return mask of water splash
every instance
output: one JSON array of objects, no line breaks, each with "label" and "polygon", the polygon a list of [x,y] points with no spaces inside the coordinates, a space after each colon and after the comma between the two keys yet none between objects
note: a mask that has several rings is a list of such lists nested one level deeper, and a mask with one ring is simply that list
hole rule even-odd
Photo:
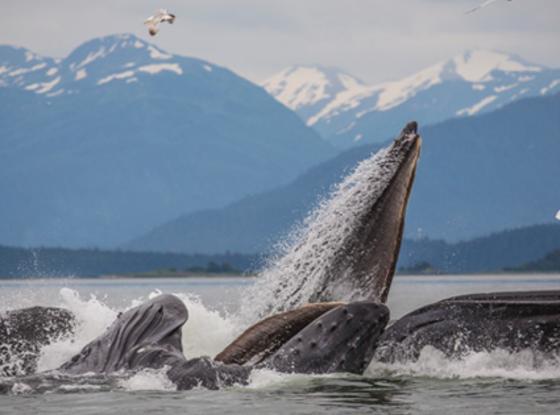
[{"label": "water splash", "polygon": [[[393,178],[407,153],[394,146],[381,150],[360,163],[342,182],[335,186],[330,195],[321,201],[308,217],[293,230],[285,240],[279,243],[275,250],[276,254],[260,274],[256,284],[248,289],[242,304],[241,312],[246,321],[254,321],[255,317],[299,306],[309,301],[326,280],[334,279],[330,274],[341,272],[336,266],[337,262],[344,253],[342,249],[353,236],[358,226]],[[353,296],[348,287],[341,285],[336,292],[339,300],[347,300]],[[353,271],[350,266],[342,272],[349,277]],[[343,281],[348,280],[344,276],[335,275],[336,280]]]},{"label": "water splash", "polygon": [[481,352],[471,352],[459,358],[449,358],[441,351],[431,346],[426,346],[422,350],[417,360],[413,361],[390,363],[384,363],[372,361],[365,374],[372,377],[395,376],[429,377],[443,379],[497,378],[524,380],[543,380],[560,378],[560,356],[551,356],[529,349],[517,352],[511,352],[503,349]]},{"label": "water splash", "polygon": [[[77,291],[67,288],[60,289],[61,302],[60,306],[69,310],[75,315],[77,324],[74,335],[62,339],[42,348],[38,364],[38,371],[43,371],[55,369],[76,354],[88,343],[100,335],[113,323],[119,312],[123,312],[161,294],[160,290],[156,290],[143,297],[132,300],[129,305],[121,309],[112,308],[93,295],[86,299],[81,298]],[[189,313],[189,319],[183,327],[183,348],[185,355],[189,358],[204,356],[213,356],[223,349],[240,332],[240,326],[236,325],[236,320],[205,306],[198,296],[182,293],[175,293],[185,304]]]}]

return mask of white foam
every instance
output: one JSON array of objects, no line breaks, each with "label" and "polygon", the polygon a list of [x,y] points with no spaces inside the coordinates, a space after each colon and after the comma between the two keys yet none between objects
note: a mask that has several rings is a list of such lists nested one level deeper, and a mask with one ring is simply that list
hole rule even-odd
[{"label": "white foam", "polygon": [[387,364],[373,361],[366,371],[365,375],[374,377],[387,375],[406,376],[426,376],[443,379],[498,378],[529,380],[560,379],[560,359],[546,358],[540,353],[529,350],[513,353],[499,349],[489,352],[474,352],[460,359],[449,359],[440,351],[430,346],[426,346],[421,352],[417,361],[412,362]]},{"label": "white foam", "polygon": [[169,391],[175,391],[177,388],[175,384],[168,379],[166,373],[169,368],[165,367],[159,370],[145,369],[136,373],[131,378],[119,380],[118,384],[122,388],[128,391],[144,391],[148,390]]},{"label": "white foam", "polygon": [[28,385],[22,382],[16,382],[12,387],[11,391],[14,395],[18,395],[30,393],[32,392],[32,388]]},{"label": "white foam", "polygon": [[64,288],[60,290],[61,302],[60,307],[70,310],[75,315],[77,324],[76,331],[72,337],[64,339],[47,346],[42,349],[40,358],[38,364],[38,371],[54,369],[58,367],[77,353],[88,343],[101,334],[116,318],[118,311],[112,309],[99,300],[92,294],[88,300],[83,300],[76,291],[68,288]]},{"label": "white foam", "polygon": [[[105,329],[109,327],[116,318],[118,313],[139,305],[145,301],[160,295],[160,291],[151,292],[148,296],[135,299],[129,305],[122,309],[113,309],[93,295],[83,300],[75,290],[64,288],[60,290],[61,300],[59,306],[69,310],[75,315],[77,323],[75,334],[71,337],[60,340],[43,348],[38,364],[38,371],[44,371],[56,368],[76,354],[88,343],[103,333]],[[204,306],[198,297],[183,293],[175,293],[185,304],[188,310],[189,316],[187,323],[183,327],[183,348],[185,355],[189,358],[204,356],[213,356],[218,353],[233,340],[240,330],[233,319],[218,312]]]}]

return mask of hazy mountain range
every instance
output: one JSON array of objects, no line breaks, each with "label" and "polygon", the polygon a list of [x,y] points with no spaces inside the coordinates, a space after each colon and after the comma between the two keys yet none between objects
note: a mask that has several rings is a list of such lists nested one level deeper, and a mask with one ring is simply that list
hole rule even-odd
[{"label": "hazy mountain range", "polygon": [[504,53],[482,50],[472,50],[459,55],[401,79],[374,85],[369,85],[349,74],[339,70],[317,66],[293,66],[263,81],[263,86],[281,102],[298,113],[303,120],[329,141],[339,147],[347,147],[372,142],[382,142],[388,138],[409,119],[419,119],[425,125],[456,117],[468,117],[491,111],[523,98],[553,94],[560,91],[560,69],[553,69],[527,62],[516,56]]},{"label": "hazy mountain range", "polygon": [[264,90],[226,69],[202,60],[172,55],[132,35],[116,35],[87,41],[62,60],[43,57],[23,48],[0,46],[0,184],[3,193],[0,208],[0,243],[15,245],[78,246],[114,246],[184,213],[231,203],[247,194],[259,192],[288,182],[311,166],[334,155],[333,149],[293,113],[268,95]]},{"label": "hazy mountain range", "polygon": [[[473,117],[450,120],[433,126],[421,127],[423,147],[407,215],[405,235],[410,238],[430,237],[451,241],[464,240],[511,228],[555,221],[554,217],[559,203],[558,180],[560,176],[560,94],[552,96],[524,99],[492,112]],[[359,162],[381,147],[374,144],[350,149],[336,157],[313,168],[284,187],[245,198],[222,209],[206,210],[182,216],[158,227],[125,246],[131,249],[210,253],[227,251],[251,253],[265,251],[295,224],[299,222],[321,197]]]},{"label": "hazy mountain range", "polygon": [[139,250],[214,253],[232,251],[253,254],[268,249],[281,235],[288,232],[341,177],[414,118],[420,122],[424,146],[408,214],[406,233],[409,238],[436,238],[454,242],[512,228],[550,222],[558,208],[557,180],[560,170],[557,155],[560,151],[560,71],[532,64],[505,53],[471,51],[398,81],[371,86],[342,71],[313,67],[295,67],[278,74],[259,87],[224,68],[202,60],[172,55],[132,35],[114,35],[85,42],[64,59],[45,58],[23,48],[0,45],[0,186],[4,194],[0,209],[0,244],[16,246],[123,247]]}]

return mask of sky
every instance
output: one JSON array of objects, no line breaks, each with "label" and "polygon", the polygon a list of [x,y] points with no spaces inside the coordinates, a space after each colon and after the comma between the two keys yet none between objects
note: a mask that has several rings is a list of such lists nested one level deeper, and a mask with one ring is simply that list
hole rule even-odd
[{"label": "sky", "polygon": [[[257,83],[286,67],[297,64],[315,64],[338,67],[368,82],[373,83],[400,78],[469,49],[490,49],[514,53],[532,62],[560,68],[560,0],[500,0],[476,13],[464,14],[483,0],[48,0],[0,0],[2,11],[0,15],[0,44],[23,46],[45,56],[63,57],[83,42],[92,38],[117,33],[133,33],[172,53],[200,58],[229,68]],[[164,27],[156,37],[150,38],[141,22],[161,6],[178,16],[175,25]]]}]

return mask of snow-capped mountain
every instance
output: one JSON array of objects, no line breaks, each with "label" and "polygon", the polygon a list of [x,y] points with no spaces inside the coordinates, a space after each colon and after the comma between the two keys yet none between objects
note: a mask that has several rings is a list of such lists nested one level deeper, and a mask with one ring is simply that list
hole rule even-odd
[{"label": "snow-capped mountain", "polygon": [[91,246],[113,246],[185,212],[221,206],[249,194],[273,188],[291,180],[311,166],[333,155],[335,150],[295,115],[259,87],[223,67],[198,59],[170,54],[133,35],[116,35],[90,40],[60,60],[39,56],[23,48],[0,45],[0,187],[5,192],[0,208],[0,244],[20,245]]},{"label": "snow-capped mountain", "polygon": [[368,86],[356,78],[335,68],[306,66],[294,66],[278,73],[265,81],[262,85],[268,92],[285,105],[296,112],[310,124],[314,124],[314,118],[338,96],[344,96],[346,91],[355,91],[367,89]]},{"label": "snow-capped mountain", "polygon": [[285,105],[296,111],[307,124],[313,127],[337,146],[346,147],[357,143],[381,141],[387,138],[408,119],[416,118],[424,124],[439,122],[449,118],[470,116],[496,109],[524,97],[552,94],[560,91],[560,71],[529,63],[515,56],[494,51],[477,50],[466,52],[447,61],[441,62],[403,79],[370,86],[345,73],[326,71],[319,67],[293,67],[278,74],[265,81],[262,85],[268,92]]},{"label": "snow-capped mountain", "polygon": [[[43,57],[21,47],[0,46],[0,87],[17,87],[50,97],[76,93],[83,89],[105,85],[114,82],[133,83],[144,77],[164,72],[182,76],[184,69],[180,57],[174,56],[145,41],[130,34],[123,34],[94,39],[81,45],[63,60]],[[198,70],[210,72],[214,69],[212,64],[201,61]]]}]

